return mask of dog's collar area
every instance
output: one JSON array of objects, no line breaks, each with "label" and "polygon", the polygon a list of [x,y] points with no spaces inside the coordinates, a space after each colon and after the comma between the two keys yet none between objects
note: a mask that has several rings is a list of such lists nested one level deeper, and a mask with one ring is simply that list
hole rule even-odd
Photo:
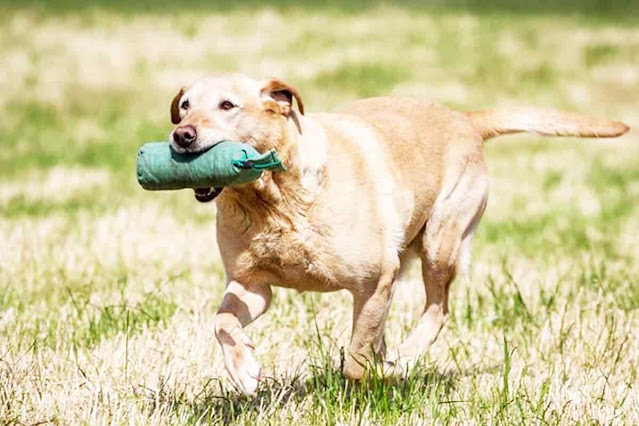
[{"label": "dog's collar area", "polygon": [[204,203],[209,202],[215,199],[221,193],[224,188],[223,187],[217,188],[212,188],[200,188],[194,189],[195,193],[195,197],[197,201]]}]

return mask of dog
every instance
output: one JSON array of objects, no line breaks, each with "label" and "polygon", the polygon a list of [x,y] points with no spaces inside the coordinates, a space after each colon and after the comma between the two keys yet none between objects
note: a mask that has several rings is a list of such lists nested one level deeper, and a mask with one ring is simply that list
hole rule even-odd
[{"label": "dog", "polygon": [[278,79],[255,80],[241,75],[221,75],[204,78],[178,92],[170,106],[171,122],[176,125],[170,135],[174,151],[198,153],[224,140],[246,142],[262,153],[275,148],[287,171],[265,171],[257,181],[232,188],[196,188],[196,198],[201,201],[217,200],[216,235],[227,278],[225,294],[215,318],[215,334],[223,350],[225,367],[239,390],[254,396],[260,381],[260,367],[244,329],[268,309],[274,285],[305,291],[349,291],[353,297],[352,334],[343,369],[344,376],[356,380],[364,378],[373,359],[385,359],[384,326],[398,274],[412,255],[421,259],[426,302],[421,318],[408,338],[387,357],[384,372],[404,371],[428,351],[447,320],[449,289],[461,265],[468,262],[472,235],[486,208],[489,180],[483,148],[484,141],[503,134],[529,132],[547,136],[616,137],[630,130],[625,124],[571,113],[529,108],[457,112],[439,104],[413,99],[379,97],[352,102],[339,113],[305,114],[303,101],[295,87]]}]

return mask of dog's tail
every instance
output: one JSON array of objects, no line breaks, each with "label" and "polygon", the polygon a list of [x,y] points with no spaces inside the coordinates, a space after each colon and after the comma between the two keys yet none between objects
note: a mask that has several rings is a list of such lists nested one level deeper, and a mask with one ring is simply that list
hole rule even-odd
[{"label": "dog's tail", "polygon": [[574,113],[534,108],[509,108],[505,109],[476,111],[466,113],[474,126],[485,140],[501,135],[523,132],[528,132],[548,136],[566,136],[606,138],[620,136],[628,131],[629,127],[622,123]]}]

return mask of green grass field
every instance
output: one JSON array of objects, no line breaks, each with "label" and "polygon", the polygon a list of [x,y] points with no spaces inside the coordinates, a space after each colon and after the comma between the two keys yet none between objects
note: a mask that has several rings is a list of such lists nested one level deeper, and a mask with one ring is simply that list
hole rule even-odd
[{"label": "green grass field", "polygon": [[[309,111],[325,111],[358,97],[386,94],[429,98],[462,110],[525,104],[562,108],[621,120],[639,128],[639,7],[632,1],[605,2],[590,0],[581,4],[543,1],[533,10],[515,1],[492,1],[479,8],[468,2],[390,5],[357,2],[342,10],[337,2],[300,4],[283,0],[269,8],[252,1],[242,6],[200,1],[192,9],[179,2],[109,2],[78,8],[71,1],[0,3],[0,311],[0,425],[43,424],[189,424],[222,422],[244,424],[639,424],[639,134],[635,129],[619,140],[544,139],[534,136],[508,137],[489,142],[486,153],[492,176],[490,202],[476,235],[471,272],[453,285],[450,320],[426,361],[404,381],[390,382],[376,378],[357,386],[340,375],[341,350],[349,341],[351,302],[349,294],[302,294],[278,288],[271,310],[248,329],[266,377],[256,399],[241,396],[231,387],[214,334],[213,317],[222,295],[224,276],[216,244],[214,206],[196,203],[191,191],[148,193],[137,186],[133,169],[137,147],[145,141],[165,139],[170,131],[169,102],[180,86],[206,73],[238,71],[257,77],[278,76],[296,85]],[[387,328],[388,347],[396,346],[408,333],[423,304],[423,289],[416,275],[399,284]]]}]

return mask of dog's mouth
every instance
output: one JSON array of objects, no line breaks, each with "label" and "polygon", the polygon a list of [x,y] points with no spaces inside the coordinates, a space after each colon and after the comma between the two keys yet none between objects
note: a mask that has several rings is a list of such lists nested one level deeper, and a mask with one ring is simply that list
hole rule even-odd
[{"label": "dog's mouth", "polygon": [[207,188],[198,188],[194,189],[195,193],[196,200],[203,203],[212,201],[214,199],[222,192],[223,188],[213,188],[209,187]]}]

